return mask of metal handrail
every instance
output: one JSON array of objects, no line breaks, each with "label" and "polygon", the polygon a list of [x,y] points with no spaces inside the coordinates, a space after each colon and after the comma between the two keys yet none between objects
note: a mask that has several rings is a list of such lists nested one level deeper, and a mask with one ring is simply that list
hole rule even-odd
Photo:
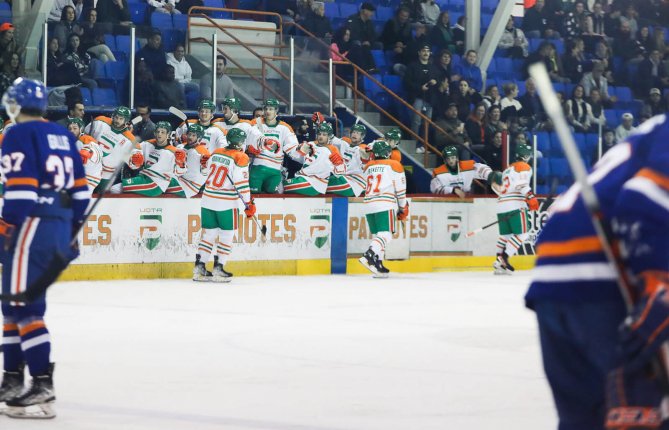
[{"label": "metal handrail", "polygon": [[[270,62],[265,60],[265,58],[251,49],[249,47],[245,42],[243,42],[234,35],[218,24],[209,16],[201,14],[189,14],[189,17],[194,16],[201,17],[211,22],[216,27],[240,45],[247,49],[250,53],[260,60],[263,64],[267,64],[271,68],[285,80],[289,80],[289,76],[284,73]],[[298,83],[293,84],[300,89],[312,100],[321,106],[326,107],[323,103],[314,96],[308,90]],[[190,19],[188,22],[188,27],[190,32]],[[208,8],[212,10],[217,8]],[[222,50],[220,53],[225,54]],[[218,51],[219,47],[215,47]],[[248,75],[248,71],[244,70]],[[198,37],[194,40],[200,39]]]}]

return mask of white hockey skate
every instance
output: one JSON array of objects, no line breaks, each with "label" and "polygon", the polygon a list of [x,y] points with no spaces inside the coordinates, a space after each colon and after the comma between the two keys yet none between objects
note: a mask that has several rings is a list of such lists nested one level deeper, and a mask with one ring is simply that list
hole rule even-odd
[{"label": "white hockey skate", "polygon": [[4,412],[8,417],[22,419],[50,419],[56,416],[55,411],[52,406],[56,399],[53,384],[53,376],[54,364],[52,362],[46,374],[34,376],[32,382],[30,389],[18,396],[6,401],[7,408]]},{"label": "white hockey skate", "polygon": [[508,258],[505,253],[497,254],[496,259],[493,265],[495,275],[511,275],[515,270],[508,261]]},{"label": "white hockey skate", "polygon": [[232,280],[233,274],[229,272],[225,271],[223,265],[218,262],[218,256],[214,256],[214,265],[211,274],[212,276],[211,281],[219,283],[228,283]]},{"label": "white hockey skate", "polygon": [[0,415],[5,413],[7,409],[5,402],[18,396],[24,391],[24,364],[22,363],[16,372],[3,372],[2,384],[0,386]]},{"label": "white hockey skate", "polygon": [[202,282],[211,282],[213,279],[212,273],[206,270],[206,268],[203,262],[196,262],[193,271],[193,281]]}]

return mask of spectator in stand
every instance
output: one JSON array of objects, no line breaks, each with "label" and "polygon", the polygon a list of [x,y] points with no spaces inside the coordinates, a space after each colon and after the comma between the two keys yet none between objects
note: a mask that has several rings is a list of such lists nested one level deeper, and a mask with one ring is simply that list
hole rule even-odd
[{"label": "spectator in stand", "polygon": [[[230,77],[225,74],[227,63],[227,59],[222,55],[217,55],[216,66],[216,77],[217,81],[216,86],[216,98],[215,103],[217,106],[221,106],[225,99],[234,97],[234,86]],[[201,78],[200,83],[200,94],[201,98],[212,99],[212,74],[208,73]]]},{"label": "spectator in stand", "polygon": [[107,33],[114,31],[114,33],[120,33],[119,29],[114,27],[119,25],[124,26],[132,26],[130,11],[126,0],[98,0],[95,6],[98,12],[99,22],[107,24],[105,31]]},{"label": "spectator in stand", "polygon": [[141,122],[133,126],[133,135],[135,135],[137,142],[147,141],[154,138],[154,134],[156,125],[150,118],[151,112],[151,106],[145,103],[141,103],[136,105],[136,114],[142,118]]},{"label": "spectator in stand", "polygon": [[76,17],[75,19],[79,19],[82,13],[83,6],[84,0],[78,0],[75,1],[71,0],[51,0],[53,1],[51,9],[47,18],[47,22],[57,22],[62,20],[62,12],[65,7],[69,6],[75,9]]},{"label": "spectator in stand", "polygon": [[252,119],[261,118],[265,117],[264,116],[264,111],[263,107],[256,107],[253,111],[252,115]]},{"label": "spectator in stand", "polygon": [[495,105],[500,106],[501,101],[501,97],[499,91],[498,85],[489,85],[486,89],[485,94],[483,98],[483,102],[486,108],[486,110]]},{"label": "spectator in stand", "polygon": [[301,143],[314,141],[315,137],[310,131],[311,128],[309,122],[306,118],[298,118],[293,125],[293,129],[298,142]]},{"label": "spectator in stand", "polygon": [[[290,22],[298,21],[300,17],[298,13],[297,3],[296,0],[272,0],[267,2],[265,7],[267,12],[273,12],[281,15],[284,24]],[[278,26],[278,20],[276,23]]]},{"label": "spectator in stand", "polygon": [[406,8],[410,13],[410,18],[412,22],[420,22],[422,19],[421,13],[422,13],[421,5],[422,1],[420,0],[401,0],[400,4],[400,8]]},{"label": "spectator in stand", "polygon": [[485,162],[489,167],[495,171],[503,171],[503,153],[502,146],[503,140],[501,131],[494,131],[493,134],[486,145],[482,155],[485,157]]},{"label": "spectator in stand", "polygon": [[[2,23],[0,26],[0,51],[0,55],[11,52],[17,53],[20,58],[23,54],[23,49],[18,46],[14,36],[15,32],[15,27],[10,23]],[[0,61],[3,61],[1,56]]]},{"label": "spectator in stand", "polygon": [[606,118],[604,112],[604,107],[601,99],[601,95],[599,90],[595,88],[590,90],[590,95],[588,101],[591,107],[592,116],[590,119],[591,126],[591,130],[598,132],[600,127],[604,128],[606,125]]},{"label": "spectator in stand", "polygon": [[[407,92],[408,100],[417,112],[421,112],[430,119],[432,115],[431,92],[436,88],[438,77],[434,71],[430,62],[431,51],[429,45],[421,47],[419,54],[419,60],[410,64],[407,68],[404,78],[404,86]],[[414,133],[419,134],[422,117],[414,112],[412,119],[411,128]],[[425,149],[419,141],[416,148],[416,153],[424,153]]]},{"label": "spectator in stand", "polygon": [[433,107],[432,118],[435,122],[438,118],[442,118],[446,110],[452,101],[450,94],[450,84],[448,76],[442,75],[438,80],[438,84],[436,90],[431,93],[432,97],[430,103]]},{"label": "spectator in stand", "polygon": [[410,16],[410,12],[407,8],[401,7],[397,11],[394,17],[388,20],[385,24],[379,40],[383,45],[384,51],[393,51],[393,69],[397,74],[397,71],[404,68],[399,66],[406,66],[409,62],[410,58],[410,54],[407,49],[411,43],[412,39],[412,28],[409,20]]},{"label": "spectator in stand", "polygon": [[580,85],[576,85],[572,91],[572,94],[570,99],[566,101],[565,109],[567,113],[567,120],[574,132],[581,133],[586,133],[590,131],[591,125],[590,120],[593,116],[591,106],[584,100],[584,88]]},{"label": "spectator in stand", "polygon": [[[437,132],[435,139],[435,145],[440,152],[447,146],[454,145],[458,148],[459,156],[460,160],[467,160],[471,159],[471,154],[469,150],[471,142],[465,130],[465,126],[463,122],[459,120],[458,108],[455,103],[451,103],[445,112],[443,117],[436,120],[436,126],[441,128],[447,133]],[[463,154],[465,158],[462,158]]]},{"label": "spectator in stand", "polygon": [[444,49],[440,51],[440,52],[437,58],[433,63],[433,67],[438,80],[442,81],[445,76],[450,80],[452,74],[452,55],[450,51]]},{"label": "spectator in stand", "polygon": [[[482,78],[481,69],[476,64],[477,58],[477,54],[475,50],[469,50],[466,54],[464,60],[460,65],[456,67],[456,72],[459,77],[467,81],[470,88],[478,92],[482,91]],[[455,78],[451,79],[455,81]]]},{"label": "spectator in stand", "polygon": [[66,117],[56,122],[66,127],[69,122],[72,119],[76,118],[80,119],[84,122],[85,108],[82,100],[74,100],[70,100],[67,104],[68,113]]},{"label": "spectator in stand", "polygon": [[153,13],[153,12],[169,14],[181,14],[181,11],[176,8],[176,0],[146,0],[146,1],[150,8],[150,12]]},{"label": "spectator in stand", "polygon": [[633,125],[634,118],[632,114],[628,112],[622,114],[622,121],[615,130],[616,142],[619,143],[626,141],[627,137],[636,129]]},{"label": "spectator in stand", "polygon": [[632,62],[637,63],[642,61],[646,52],[644,47],[639,42],[633,38],[634,33],[631,32],[629,22],[623,20],[620,24],[618,32],[614,37],[613,46],[614,54],[623,58],[626,63]]},{"label": "spectator in stand", "polygon": [[48,44],[47,61],[47,81],[50,86],[75,85],[82,82],[76,67],[70,63],[64,63],[63,56],[59,47],[59,43],[57,37],[51,37]]},{"label": "spectator in stand", "polygon": [[91,90],[98,88],[98,84],[93,78],[94,72],[91,68],[91,58],[89,54],[81,49],[80,44],[80,37],[76,34],[72,33],[68,38],[66,49],[65,48],[63,59],[64,63],[72,64],[76,69],[83,84]]},{"label": "spectator in stand", "polygon": [[620,21],[621,25],[626,22],[629,25],[630,31],[632,34],[636,35],[639,29],[637,18],[638,18],[638,13],[633,3],[629,3],[625,9],[624,14],[620,17]]},{"label": "spectator in stand", "polygon": [[414,36],[408,46],[407,51],[408,64],[419,59],[417,54],[420,48],[420,47],[431,44],[428,34],[428,28],[425,24],[421,23],[415,23],[414,26]]},{"label": "spectator in stand", "polygon": [[488,110],[485,123],[485,134],[487,143],[490,143],[490,139],[494,136],[495,132],[503,132],[507,130],[507,124],[501,121],[501,111],[500,107],[496,106],[491,106]]},{"label": "spectator in stand", "polygon": [[173,66],[167,65],[163,70],[162,79],[157,80],[155,84],[154,102],[154,106],[159,109],[167,109],[171,106],[174,106],[180,109],[185,109],[185,102],[183,86],[179,82],[175,80],[175,70]]},{"label": "spectator in stand", "polygon": [[635,88],[638,90],[638,94],[648,94],[651,88],[659,88],[660,90],[669,87],[669,77],[666,69],[662,63],[661,53],[657,50],[653,50],[649,54],[646,59],[639,64],[638,73],[634,80],[636,84]]},{"label": "spectator in stand", "polygon": [[548,24],[549,20],[545,12],[545,0],[537,0],[534,6],[526,10],[523,19],[523,23],[522,27],[527,37],[532,38],[541,38],[545,36],[545,30],[549,28]]},{"label": "spectator in stand", "polygon": [[564,20],[563,25],[565,37],[570,38],[577,37],[584,33],[584,32],[587,27],[587,17],[585,5],[583,1],[576,1],[573,11],[566,14]]},{"label": "spectator in stand", "polygon": [[[308,12],[303,23],[304,28],[326,43],[330,42],[334,33],[329,19],[325,15],[325,8],[323,2],[315,2],[312,6],[312,10]],[[306,48],[311,51],[320,53],[322,59],[328,58],[328,54],[323,45],[315,41],[309,41]]]},{"label": "spectator in stand", "polygon": [[652,117],[658,115],[663,114],[667,112],[668,108],[666,101],[662,99],[661,92],[659,88],[652,88],[649,92],[649,96],[645,99],[643,108],[642,109],[642,113],[645,113]]},{"label": "spectator in stand", "polygon": [[199,91],[199,85],[192,82],[192,69],[185,57],[185,49],[183,44],[177,44],[173,52],[166,55],[166,62],[174,68],[175,72],[175,79],[184,87],[184,91]]},{"label": "spectator in stand", "polygon": [[611,108],[616,101],[617,103],[617,97],[609,95],[607,79],[603,76],[604,66],[600,61],[594,64],[591,72],[585,73],[581,81],[581,85],[583,86],[585,92],[585,96],[588,97],[592,89],[598,89],[600,92],[602,103],[606,108]]},{"label": "spectator in stand", "polygon": [[502,98],[500,104],[502,121],[507,122],[516,122],[522,109],[522,104],[517,99],[519,91],[517,84],[513,83],[505,83],[503,86],[504,98]]},{"label": "spectator in stand", "polygon": [[154,27],[151,31],[146,43],[143,48],[138,51],[136,55],[139,58],[143,58],[147,65],[151,70],[154,76],[163,76],[164,69],[167,65],[166,54],[162,46],[162,35],[160,30]]},{"label": "spectator in stand", "polygon": [[515,28],[513,17],[509,17],[504,31],[498,43],[498,47],[505,56],[517,59],[522,59],[528,57],[528,51],[529,43],[524,33],[521,29]]},{"label": "spectator in stand", "polygon": [[22,76],[23,72],[18,54],[14,52],[4,53],[3,57],[7,57],[3,61],[0,67],[0,93],[3,94],[12,84],[18,77]]},{"label": "spectator in stand", "polygon": [[595,44],[595,50],[594,55],[591,60],[593,64],[600,61],[603,72],[602,73],[606,79],[610,86],[615,83],[615,79],[611,66],[613,59],[612,50],[605,40],[601,40]]},{"label": "spectator in stand", "polygon": [[375,48],[376,35],[372,18],[376,9],[374,5],[368,2],[366,2],[361,5],[359,12],[348,18],[346,26],[350,29],[352,46],[349,52],[348,58],[368,73],[377,73],[376,66],[370,50]]},{"label": "spectator in stand", "polygon": [[176,7],[182,14],[188,14],[190,8],[196,6],[203,6],[204,4],[203,0],[179,0],[181,1],[177,2]]},{"label": "spectator in stand", "polygon": [[[658,26],[654,28],[653,35],[654,42],[653,49],[657,49],[661,54],[663,58],[667,58],[669,55],[669,46],[665,40],[665,28]],[[669,6],[669,0],[667,2]]]},{"label": "spectator in stand", "polygon": [[421,15],[423,23],[430,27],[436,25],[441,13],[440,7],[436,4],[434,0],[422,0],[420,7],[421,7]]},{"label": "spectator in stand", "polygon": [[455,51],[460,55],[464,54],[465,42],[465,27],[466,17],[463,15],[458,18],[458,19],[453,29],[453,39],[455,43],[455,47],[456,47]]},{"label": "spectator in stand", "polygon": [[70,34],[76,34],[81,37],[83,30],[76,20],[75,7],[67,5],[62,10],[62,15],[60,21],[54,26],[54,35],[58,38],[60,46],[66,46],[68,38]]},{"label": "spectator in stand", "polygon": [[482,103],[478,103],[465,122],[465,130],[471,141],[473,151],[479,153],[484,150],[486,141],[485,136],[485,127],[484,122],[486,114],[486,106]]},{"label": "spectator in stand", "polygon": [[446,49],[451,52],[455,52],[456,48],[455,36],[450,24],[450,17],[448,11],[443,11],[439,16],[437,23],[430,31],[430,43],[440,49]]},{"label": "spectator in stand", "polygon": [[110,49],[106,44],[104,38],[104,27],[97,22],[97,10],[93,8],[87,10],[84,12],[85,20],[81,23],[82,33],[80,39],[82,47],[87,52],[95,57],[104,63],[117,60]]},{"label": "spectator in stand", "polygon": [[527,126],[531,130],[545,129],[546,115],[543,106],[536,90],[536,86],[532,78],[528,78],[525,82],[526,91],[523,96],[519,97],[519,101],[522,106],[519,116]]},{"label": "spectator in stand", "polygon": [[555,48],[553,44],[547,41],[545,41],[540,44],[538,50],[530,54],[525,62],[525,75],[528,76],[527,69],[530,65],[536,62],[543,62],[545,65],[552,81],[565,83],[569,82],[569,79],[561,75],[561,70],[559,57],[556,56],[555,52]]},{"label": "spectator in stand", "polygon": [[566,83],[571,83],[564,73],[561,60],[557,53],[557,49],[553,43],[549,43],[548,55],[547,57],[549,74],[552,80],[557,82]]},{"label": "spectator in stand", "polygon": [[[136,105],[140,105],[142,104],[150,106],[154,106],[154,101],[155,83],[153,74],[143,58],[138,58],[135,68],[134,100]],[[123,94],[128,94],[127,88],[129,85],[129,80],[127,77],[126,82],[126,89]]]},{"label": "spectator in stand", "polygon": [[654,38],[650,34],[649,26],[645,25],[640,27],[636,37],[637,41],[643,46],[646,52],[650,52],[654,50],[655,42]]},{"label": "spectator in stand", "polygon": [[482,102],[482,97],[476,90],[469,86],[468,80],[461,79],[457,84],[457,90],[453,91],[451,98],[452,101],[457,104],[459,116],[460,120],[464,122],[468,117],[472,106]]},{"label": "spectator in stand", "polygon": [[[615,131],[611,129],[604,129],[602,132],[602,156],[616,144],[616,138]],[[595,147],[592,156],[593,164],[600,159],[599,155],[599,151],[598,147]]]},{"label": "spectator in stand", "polygon": [[563,58],[562,62],[566,76],[570,79],[571,83],[579,83],[582,79],[585,69],[589,63],[584,54],[585,44],[581,38],[576,38],[567,42],[568,49]]},{"label": "spectator in stand", "polygon": [[589,17],[588,24],[586,31],[587,34],[605,37],[608,35],[607,20],[601,1],[596,1],[592,6],[592,12]]},{"label": "spectator in stand", "polygon": [[[351,32],[348,27],[341,27],[335,34],[333,42],[330,46],[331,50],[330,53],[333,61],[345,61],[352,47],[352,43],[350,39]],[[336,72],[338,76],[350,82],[353,80],[353,68],[349,65],[336,65]]]}]

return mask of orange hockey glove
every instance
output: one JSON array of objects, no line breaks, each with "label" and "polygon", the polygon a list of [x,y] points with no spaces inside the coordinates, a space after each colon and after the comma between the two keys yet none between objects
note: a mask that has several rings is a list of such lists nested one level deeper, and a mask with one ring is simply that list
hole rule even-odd
[{"label": "orange hockey glove", "polygon": [[16,229],[15,225],[7,223],[4,219],[0,218],[0,235],[3,239],[4,243],[4,248],[7,252],[14,247],[14,242]]},{"label": "orange hockey glove", "polygon": [[530,210],[533,211],[537,211],[539,208],[539,202],[537,198],[531,193],[529,193],[526,198],[527,203]]},{"label": "orange hockey glove", "polygon": [[210,159],[211,155],[207,153],[201,155],[200,162],[202,168],[206,168],[207,166],[208,160]]},{"label": "orange hockey glove", "polygon": [[92,159],[93,153],[90,149],[84,148],[82,148],[79,152],[83,164],[86,164],[91,157]]},{"label": "orange hockey glove", "polygon": [[344,163],[343,159],[339,153],[335,152],[334,152],[330,155],[329,160],[336,166],[342,165]]},{"label": "orange hockey glove", "polygon": [[258,149],[251,145],[249,145],[246,150],[249,155],[254,156],[258,156],[261,152],[262,151]]},{"label": "orange hockey glove", "polygon": [[144,157],[142,153],[140,152],[136,152],[132,154],[131,159],[131,164],[137,167],[138,168],[142,166],[144,162]]},{"label": "orange hockey glove", "polygon": [[180,168],[184,168],[185,167],[186,159],[186,153],[185,151],[181,149],[177,149],[174,154],[175,156],[175,162]]},{"label": "orange hockey glove", "polygon": [[397,219],[401,221],[403,221],[407,219],[409,214],[409,203],[407,202],[405,206],[402,209],[401,207],[399,211],[397,214]]},{"label": "orange hockey glove", "polygon": [[256,212],[256,206],[253,200],[252,200],[246,205],[246,209],[244,211],[247,217],[249,217],[249,218],[254,216]]}]

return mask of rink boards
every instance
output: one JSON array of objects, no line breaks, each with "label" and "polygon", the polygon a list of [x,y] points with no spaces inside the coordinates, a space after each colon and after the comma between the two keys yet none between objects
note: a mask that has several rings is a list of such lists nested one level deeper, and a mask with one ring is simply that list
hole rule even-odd
[{"label": "rink boards", "polygon": [[[254,223],[240,211],[238,232],[227,269],[238,275],[299,275],[341,273],[364,273],[365,269],[357,263],[357,258],[368,247],[371,237],[364,215],[365,209],[361,199],[332,198],[256,197],[257,217],[260,223],[267,226],[267,239],[263,238]],[[200,199],[146,198],[119,196],[103,200],[80,233],[81,255],[64,275],[64,279],[174,278],[190,277],[200,232]],[[410,198],[410,217],[405,223],[396,225],[395,239],[388,250],[388,266],[392,271],[409,272],[426,272],[446,270],[489,270],[496,251],[497,227],[492,227],[471,238],[466,237],[467,232],[495,220],[496,198],[480,198],[464,200],[426,196]],[[530,217],[533,235],[539,230],[546,216],[543,211]],[[530,268],[534,258],[529,255],[514,257],[516,268]],[[528,245],[522,252],[532,254],[532,246]]]}]

